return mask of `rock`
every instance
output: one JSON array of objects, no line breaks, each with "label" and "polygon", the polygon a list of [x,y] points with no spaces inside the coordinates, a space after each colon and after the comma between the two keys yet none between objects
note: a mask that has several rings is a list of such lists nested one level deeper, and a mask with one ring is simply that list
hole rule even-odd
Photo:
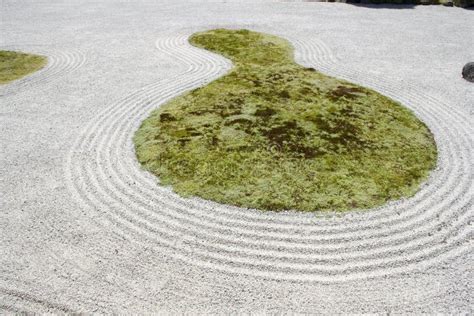
[{"label": "rock", "polygon": [[474,82],[474,62],[469,62],[463,67],[462,74],[463,78],[468,81],[473,82]]},{"label": "rock", "polygon": [[443,6],[452,7],[453,7],[453,1],[446,1],[448,2],[444,2],[443,5]]}]

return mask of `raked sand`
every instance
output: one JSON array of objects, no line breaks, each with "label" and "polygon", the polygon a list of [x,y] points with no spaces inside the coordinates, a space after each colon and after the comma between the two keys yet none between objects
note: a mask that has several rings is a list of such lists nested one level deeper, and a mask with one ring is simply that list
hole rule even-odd
[{"label": "raked sand", "polygon": [[[114,1],[71,1],[5,1],[1,4],[0,49],[14,49],[46,55],[50,59],[46,68],[24,79],[0,87],[0,119],[1,151],[0,174],[0,313],[43,312],[151,313],[155,312],[224,313],[232,312],[399,313],[473,313],[473,273],[474,85],[461,78],[462,65],[474,59],[474,11],[439,6],[397,7],[358,6],[329,3],[296,3],[269,1],[156,1],[121,3]],[[246,28],[285,37],[294,45],[298,63],[374,89],[403,103],[428,125],[434,136],[440,153],[437,167],[415,197],[390,203],[376,210],[335,213],[258,212],[196,199],[184,199],[158,184],[155,177],[142,170],[135,159],[132,137],[142,120],[155,108],[174,97],[224,75],[233,65],[221,56],[190,46],[186,38],[194,32],[219,27]]]}]

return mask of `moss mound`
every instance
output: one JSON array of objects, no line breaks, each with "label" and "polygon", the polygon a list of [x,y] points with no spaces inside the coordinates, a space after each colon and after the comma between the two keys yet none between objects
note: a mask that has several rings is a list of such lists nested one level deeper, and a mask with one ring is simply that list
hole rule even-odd
[{"label": "moss mound", "polygon": [[407,109],[390,99],[374,91],[324,75],[311,68],[304,68],[293,61],[292,48],[288,42],[275,36],[243,30],[219,29],[195,34],[189,39],[193,45],[221,54],[233,61],[234,67],[227,75],[209,84],[178,97],[156,110],[143,123],[134,138],[138,160],[149,170],[160,178],[162,184],[171,185],[176,192],[184,196],[196,196],[228,204],[267,210],[291,209],[304,211],[327,210],[343,210],[379,206],[388,200],[412,195],[436,163],[436,149],[430,130]]},{"label": "moss mound", "polygon": [[38,70],[45,66],[47,62],[47,58],[43,56],[36,55],[16,52],[12,51],[0,51],[0,84],[5,84],[11,81],[18,79],[27,75],[28,74]]}]

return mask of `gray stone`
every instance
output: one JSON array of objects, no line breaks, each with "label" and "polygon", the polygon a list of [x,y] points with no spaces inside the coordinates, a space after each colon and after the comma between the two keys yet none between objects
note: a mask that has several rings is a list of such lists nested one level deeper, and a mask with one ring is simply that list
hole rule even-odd
[{"label": "gray stone", "polygon": [[463,67],[462,74],[463,78],[467,80],[467,81],[474,82],[474,62],[469,62]]}]

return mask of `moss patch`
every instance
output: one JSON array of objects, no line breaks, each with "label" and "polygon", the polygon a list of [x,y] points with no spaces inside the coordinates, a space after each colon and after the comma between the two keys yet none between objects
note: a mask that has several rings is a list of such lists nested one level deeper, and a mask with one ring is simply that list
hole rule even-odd
[{"label": "moss patch", "polygon": [[388,200],[412,195],[436,163],[436,148],[430,131],[406,108],[377,92],[322,74],[311,68],[304,68],[293,61],[292,48],[288,42],[278,37],[246,30],[231,30],[220,29],[194,34],[190,40],[193,45],[218,53],[232,60],[234,67],[228,74],[203,87],[196,89],[176,98],[153,112],[143,123],[134,138],[138,160],[149,170],[160,178],[162,184],[171,185],[176,192],[184,196],[196,196],[228,204],[267,210],[294,209],[304,211],[327,210],[343,210],[379,206]]},{"label": "moss patch", "polygon": [[18,79],[27,75],[28,74],[38,70],[45,66],[47,62],[47,58],[43,56],[36,55],[16,52],[12,51],[0,51],[0,84],[5,84],[11,81]]}]

